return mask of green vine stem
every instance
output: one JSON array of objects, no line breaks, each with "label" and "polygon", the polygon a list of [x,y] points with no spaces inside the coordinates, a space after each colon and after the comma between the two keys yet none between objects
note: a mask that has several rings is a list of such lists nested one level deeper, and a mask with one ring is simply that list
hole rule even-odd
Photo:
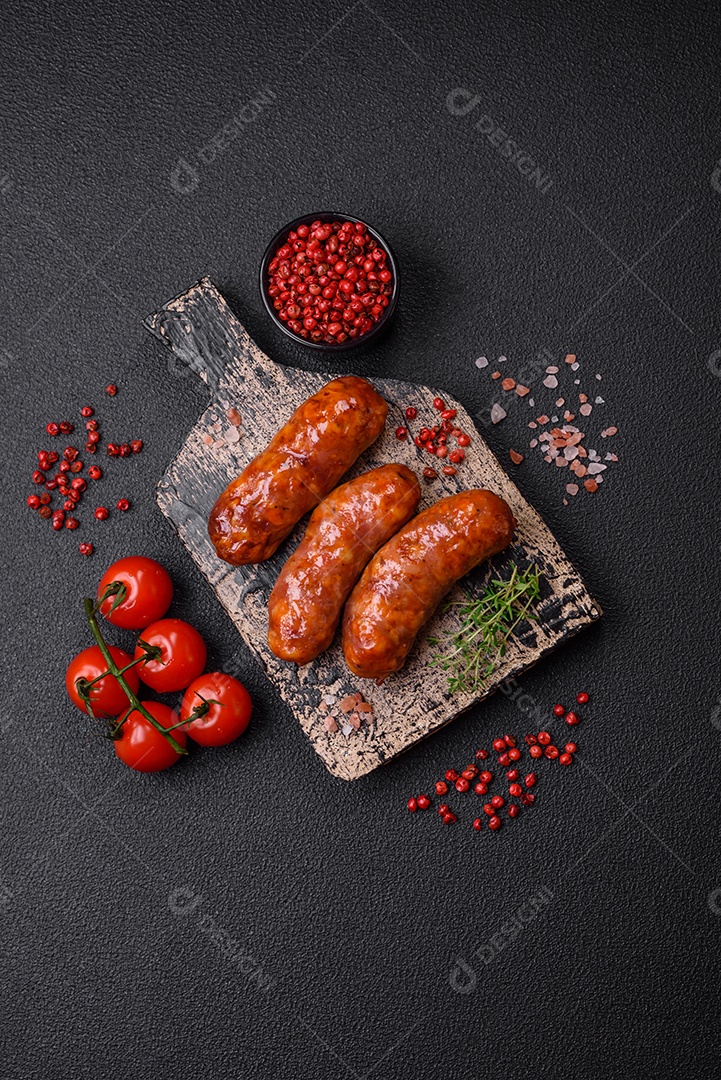
[{"label": "green vine stem", "polygon": [[[178,754],[188,754],[187,749],[179,744],[168,731],[149,712],[131,689],[123,675],[123,671],[128,669],[120,669],[115,663],[99,628],[96,616],[97,608],[91,599],[85,598],[84,603],[84,608],[90,629],[108,667],[108,671],[103,675],[112,674],[123,689],[132,707],[112,732],[112,737],[117,737],[117,733],[130,712],[134,710],[138,712],[166,739]],[[192,714],[183,724],[188,724],[195,718]]]}]

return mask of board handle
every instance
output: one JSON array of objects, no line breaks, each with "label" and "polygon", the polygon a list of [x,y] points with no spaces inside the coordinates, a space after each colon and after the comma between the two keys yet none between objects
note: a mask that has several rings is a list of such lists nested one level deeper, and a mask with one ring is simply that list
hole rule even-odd
[{"label": "board handle", "polygon": [[205,277],[144,319],[145,327],[172,350],[172,375],[183,375],[190,371],[195,372],[215,394],[224,380],[225,372],[232,361],[248,364],[252,340],[210,278]]}]

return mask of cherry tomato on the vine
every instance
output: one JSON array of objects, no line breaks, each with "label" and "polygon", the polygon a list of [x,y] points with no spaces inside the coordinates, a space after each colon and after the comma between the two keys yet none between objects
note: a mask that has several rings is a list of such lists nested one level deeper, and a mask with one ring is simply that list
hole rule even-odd
[{"label": "cherry tomato on the vine", "polygon": [[[91,646],[79,653],[70,663],[66,672],[66,687],[69,697],[78,708],[87,713],[87,707],[76,686],[76,680],[83,679],[89,682],[108,670],[108,666],[98,646]],[[117,716],[128,708],[128,699],[121,685],[113,675],[107,675],[89,688],[91,709],[98,718],[109,718]],[[111,645],[108,650],[118,668],[122,668],[131,662],[131,657],[123,650]],[[137,692],[139,684],[137,665],[125,672],[125,679],[133,693]]]},{"label": "cherry tomato on the vine", "polygon": [[125,586],[126,595],[114,610],[111,609],[116,597],[109,597],[101,606],[100,611],[109,622],[124,629],[135,630],[143,629],[162,617],[167,611],[172,600],[173,586],[167,571],[155,560],[142,556],[131,556],[119,560],[111,565],[101,579],[97,594],[99,598],[111,583],[118,582]]},{"label": "cherry tomato on the vine", "polygon": [[251,718],[252,702],[247,690],[239,681],[223,673],[203,674],[191,683],[184,696],[180,711],[181,720],[188,718],[194,709],[206,702],[213,701],[207,713],[184,728],[193,740],[204,746],[223,746],[233,741],[246,731]]},{"label": "cherry tomato on the vine", "polygon": [[[177,619],[164,619],[150,625],[142,634],[140,640],[161,649],[161,658],[138,665],[141,681],[159,693],[178,691],[187,687],[203,670],[206,660],[206,646],[199,632],[187,622]],[[139,643],[135,650],[135,658],[143,656],[145,652]]]},{"label": "cherry tomato on the vine", "polygon": [[[132,769],[142,772],[154,772],[166,769],[178,761],[181,756],[160,732],[156,730],[142,714],[133,709],[127,716],[122,726],[119,737],[114,741],[115,752],[119,759]],[[179,722],[178,714],[168,706],[159,702],[151,701],[141,702],[152,716],[166,729],[172,727]],[[179,745],[185,747],[187,739],[184,729],[180,727],[173,730],[172,735]]]}]

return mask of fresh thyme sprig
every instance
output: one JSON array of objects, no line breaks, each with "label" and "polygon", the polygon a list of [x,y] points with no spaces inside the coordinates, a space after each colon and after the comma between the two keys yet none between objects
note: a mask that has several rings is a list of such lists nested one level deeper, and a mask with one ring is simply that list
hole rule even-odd
[{"label": "fresh thyme sprig", "polygon": [[[530,610],[535,601],[540,598],[540,573],[534,565],[522,573],[515,565],[509,580],[493,579],[480,598],[472,600],[466,595],[462,600],[451,602],[445,610],[460,608],[461,629],[451,634],[447,650],[433,654],[430,664],[448,672],[448,692],[472,693],[483,688],[505,654],[509,639],[522,620],[537,618]],[[438,639],[431,639],[430,644],[437,646],[442,643]]]}]

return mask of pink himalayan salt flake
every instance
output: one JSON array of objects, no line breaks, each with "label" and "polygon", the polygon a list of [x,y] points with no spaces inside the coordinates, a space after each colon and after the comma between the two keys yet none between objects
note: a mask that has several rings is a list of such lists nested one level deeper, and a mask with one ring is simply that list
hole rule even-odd
[{"label": "pink himalayan salt flake", "polygon": [[499,371],[494,371],[491,376],[494,380],[500,378],[501,376],[501,372]]},{"label": "pink himalayan salt flake", "polygon": [[501,384],[504,391],[509,391],[515,389],[515,380],[512,378],[504,378]]},{"label": "pink himalayan salt flake", "polygon": [[602,377],[600,373],[599,375],[598,372],[595,376],[596,380],[601,381]]},{"label": "pink himalayan salt flake", "polygon": [[547,463],[551,463],[553,459],[550,455],[546,455],[543,460]]},{"label": "pink himalayan salt flake", "polygon": [[558,381],[555,375],[549,374],[543,381],[544,386],[550,389],[556,388],[558,385]]},{"label": "pink himalayan salt flake", "polygon": [[571,366],[571,370],[575,371],[579,369],[580,365],[578,362],[574,362]]},{"label": "pink himalayan salt flake", "polygon": [[557,366],[548,366],[545,370],[547,374],[557,374],[559,370]]},{"label": "pink himalayan salt flake", "polygon": [[341,729],[343,735],[347,736],[351,733],[353,729],[350,723],[346,721],[343,725]]},{"label": "pink himalayan salt flake", "polygon": [[355,709],[357,703],[355,695],[348,695],[342,699],[340,703],[340,709],[344,714],[350,712]]},{"label": "pink himalayan salt flake", "polygon": [[567,354],[565,358],[566,365],[567,364],[573,364],[576,360],[576,355],[574,354]]},{"label": "pink himalayan salt flake", "polygon": [[568,467],[568,461],[563,457],[559,455],[559,456],[555,458],[555,462],[557,467]]},{"label": "pink himalayan salt flake", "polygon": [[516,394],[520,397],[524,397],[530,392],[530,388],[525,386],[521,384],[517,384],[515,388]]},{"label": "pink himalayan salt flake", "polygon": [[202,440],[205,445],[209,447],[213,445],[215,441],[211,435],[205,434]]},{"label": "pink himalayan salt flake", "polygon": [[366,702],[361,702],[357,704],[357,711],[360,713],[372,713],[373,709],[372,705]]},{"label": "pink himalayan salt flake", "polygon": [[616,454],[611,454],[607,455],[607,460],[609,460],[613,462],[618,462],[619,459]]},{"label": "pink himalayan salt flake", "polygon": [[528,425],[529,429],[537,429],[537,423],[532,421]]},{"label": "pink himalayan salt flake", "polygon": [[359,730],[361,723],[361,717],[357,712],[353,712],[348,719],[348,721],[355,730]]},{"label": "pink himalayan salt flake", "polygon": [[556,400],[555,405],[558,408],[562,407],[565,403],[565,399],[561,398],[560,398]]},{"label": "pink himalayan salt flake", "polygon": [[566,485],[566,489],[567,493],[574,497],[579,491],[579,486],[574,483],[570,483]]},{"label": "pink himalayan salt flake", "polygon": [[339,730],[337,722],[333,716],[326,716],[323,722],[325,729],[330,733],[334,733]]},{"label": "pink himalayan salt flake", "polygon": [[226,433],[225,438],[229,444],[234,444],[240,441],[240,433],[236,427],[230,427]]},{"label": "pink himalayan salt flake", "polygon": [[589,403],[584,403],[580,408],[580,412],[582,416],[589,416],[593,410],[593,406]]},{"label": "pink himalayan salt flake", "polygon": [[489,361],[484,355],[475,360],[475,366],[480,369],[483,369],[488,366]]},{"label": "pink himalayan salt flake", "polygon": [[567,445],[564,450],[564,456],[567,461],[572,461],[578,457],[578,446],[571,446]]},{"label": "pink himalayan salt flake", "polygon": [[575,475],[579,478],[583,478],[586,474],[587,470],[584,465],[579,465],[575,470]]},{"label": "pink himalayan salt flake", "polygon": [[587,402],[588,399],[586,394],[584,393],[580,393],[579,396],[579,401],[583,403]]},{"label": "pink himalayan salt flake", "polygon": [[524,455],[520,453],[513,449],[509,449],[509,455],[512,462],[516,465],[521,464],[524,459]]},{"label": "pink himalayan salt flake", "polygon": [[492,407],[490,416],[492,424],[497,424],[507,416],[507,412],[497,402]]},{"label": "pink himalayan salt flake", "polygon": [[608,428],[602,434],[603,437],[610,436],[617,434],[618,430],[616,426],[612,426]]},{"label": "pink himalayan salt flake", "polygon": [[543,425],[549,423],[549,417],[544,414],[543,415],[536,417],[537,423]]},{"label": "pink himalayan salt flake", "polygon": [[242,421],[241,415],[236,409],[231,407],[227,409],[226,414],[228,421],[232,424],[236,426],[240,426]]},{"label": "pink himalayan salt flake", "polygon": [[587,469],[588,475],[596,476],[602,472],[607,469],[607,466],[599,462],[593,462],[589,464]]},{"label": "pink himalayan salt flake", "polygon": [[531,440],[529,444],[530,448],[536,448],[537,445],[538,447],[538,440],[534,438],[534,439]]}]

